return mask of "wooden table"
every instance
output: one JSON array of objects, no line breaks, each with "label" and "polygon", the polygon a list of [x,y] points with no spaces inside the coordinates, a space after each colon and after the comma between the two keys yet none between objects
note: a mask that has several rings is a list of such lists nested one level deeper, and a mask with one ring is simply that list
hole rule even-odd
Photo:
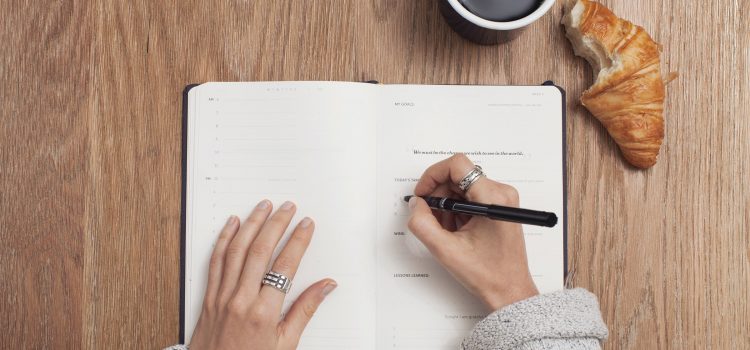
[{"label": "wooden table", "polygon": [[480,47],[460,39],[443,23],[435,0],[383,1],[133,1],[9,1],[0,3],[2,17],[0,165],[0,348],[155,348],[175,343],[178,337],[180,256],[181,94],[186,84],[210,81],[299,80],[377,80],[387,83],[442,84],[536,84],[551,78],[568,91],[569,203],[571,285],[588,288],[598,295],[610,334],[606,348],[734,349],[750,347],[750,239],[750,20],[749,0],[690,1],[606,0],[617,13],[644,26],[664,46],[663,69],[680,71],[680,78],[668,86],[666,139],[657,166],[644,172],[627,166],[607,133],[576,100],[593,80],[591,70],[583,59],[575,58],[559,24],[562,2],[511,44]]}]

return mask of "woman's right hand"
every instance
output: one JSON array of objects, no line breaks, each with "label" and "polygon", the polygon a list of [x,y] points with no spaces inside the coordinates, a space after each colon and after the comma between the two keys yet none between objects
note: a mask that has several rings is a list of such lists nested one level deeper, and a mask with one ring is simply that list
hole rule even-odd
[{"label": "woman's right hand", "polygon": [[[413,196],[409,203],[411,214],[408,225],[411,232],[420,239],[435,257],[461,284],[485,303],[493,311],[513,303],[539,294],[531,277],[528,266],[523,232],[520,224],[493,220],[482,217],[472,217],[431,210],[423,199]],[[457,154],[431,166],[424,172],[413,193],[417,196],[434,196],[458,198],[489,204],[518,207],[519,200],[517,191],[511,186],[493,181],[483,177],[478,180],[464,193],[458,189],[457,183],[474,168],[474,164],[464,154]]]}]

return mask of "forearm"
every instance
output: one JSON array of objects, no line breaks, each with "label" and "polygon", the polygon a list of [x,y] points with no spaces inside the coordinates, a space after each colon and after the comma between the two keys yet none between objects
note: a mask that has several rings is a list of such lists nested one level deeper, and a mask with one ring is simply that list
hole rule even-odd
[{"label": "forearm", "polygon": [[602,319],[596,296],[583,289],[577,288],[536,296],[507,306],[493,313],[477,324],[462,344],[462,349],[469,350],[526,349],[530,350],[553,349],[600,349],[599,342],[607,337],[607,329]]}]

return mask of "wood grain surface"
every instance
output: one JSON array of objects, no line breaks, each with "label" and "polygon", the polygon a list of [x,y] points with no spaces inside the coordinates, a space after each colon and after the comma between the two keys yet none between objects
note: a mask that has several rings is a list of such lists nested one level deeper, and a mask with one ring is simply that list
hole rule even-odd
[{"label": "wood grain surface", "polygon": [[568,91],[569,209],[571,285],[588,288],[600,298],[604,318],[610,330],[607,349],[750,349],[750,212],[750,22],[742,15],[750,12],[749,0],[686,1],[664,0],[603,1],[617,13],[645,27],[664,46],[663,70],[680,72],[680,78],[667,87],[666,138],[656,167],[642,172],[626,165],[608,134],[576,100],[594,78],[586,62],[574,56],[559,24],[562,2],[510,44],[480,47],[456,36],[441,19],[436,0],[392,1],[145,1],[1,1],[0,72],[0,349],[74,348],[160,348],[178,341],[179,313],[181,159],[181,94],[186,84],[210,81],[302,80],[378,80],[385,83],[442,84],[537,84],[550,78]]}]

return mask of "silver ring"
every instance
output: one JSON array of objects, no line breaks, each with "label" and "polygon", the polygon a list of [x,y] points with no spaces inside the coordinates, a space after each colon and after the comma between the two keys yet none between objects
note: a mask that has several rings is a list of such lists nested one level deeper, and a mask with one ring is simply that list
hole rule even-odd
[{"label": "silver ring", "polygon": [[482,169],[479,165],[475,165],[473,169],[465,176],[459,181],[458,185],[459,189],[465,192],[481,177],[486,175],[485,174]]},{"label": "silver ring", "polygon": [[289,290],[292,284],[291,280],[285,275],[272,271],[267,272],[262,280],[262,284],[265,285],[270,286],[286,294]]}]

